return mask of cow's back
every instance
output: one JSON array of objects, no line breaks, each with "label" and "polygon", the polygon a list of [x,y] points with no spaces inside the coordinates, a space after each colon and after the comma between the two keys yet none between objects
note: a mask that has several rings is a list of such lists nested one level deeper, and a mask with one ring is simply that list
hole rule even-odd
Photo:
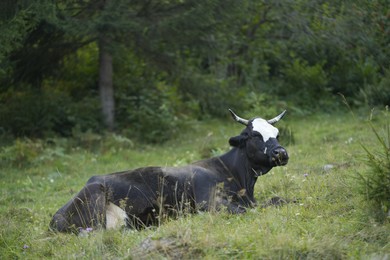
[{"label": "cow's back", "polygon": [[196,165],[190,165],[182,167],[150,167],[140,168],[133,170],[114,173],[106,175],[94,176],[90,178],[87,184],[98,183],[106,187],[107,195],[107,200],[124,209],[129,216],[135,216],[145,218],[146,214],[148,218],[153,214],[159,214],[163,208],[172,212],[191,209],[195,209],[197,202],[207,200],[210,192],[219,181],[215,173],[209,169]]}]

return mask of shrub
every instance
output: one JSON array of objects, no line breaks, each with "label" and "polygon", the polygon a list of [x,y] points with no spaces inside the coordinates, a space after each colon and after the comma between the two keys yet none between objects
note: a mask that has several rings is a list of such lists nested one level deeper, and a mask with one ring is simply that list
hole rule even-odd
[{"label": "shrub", "polygon": [[32,137],[46,137],[50,134],[55,134],[63,136],[71,136],[75,127],[83,131],[92,130],[98,132],[101,127],[99,99],[92,97],[86,97],[76,103],[71,97],[64,92],[52,90],[46,90],[44,91],[23,91],[6,93],[0,96],[0,100],[5,105],[0,107],[0,128],[1,128],[17,137],[25,136]]},{"label": "shrub", "polygon": [[386,113],[386,117],[385,136],[380,135],[376,128],[370,123],[371,129],[376,138],[380,149],[376,149],[372,151],[362,144],[362,146],[366,153],[366,162],[370,169],[364,174],[359,174],[361,182],[361,186],[366,197],[366,199],[373,203],[374,208],[380,219],[384,219],[385,217],[390,218],[390,128],[389,113],[387,108]]},{"label": "shrub", "polygon": [[[269,119],[274,117],[280,113],[283,111],[279,110],[284,108],[288,105],[277,102],[275,102],[275,98],[272,97],[266,94],[262,93],[259,94],[252,91],[249,91],[242,100],[243,105],[249,109],[248,114],[252,116],[259,116],[263,118]],[[276,106],[278,106],[278,109],[276,109]]]},{"label": "shrub", "polygon": [[152,88],[148,89],[141,89],[136,93],[122,93],[118,95],[117,110],[116,114],[118,121],[118,126],[122,129],[124,129],[123,134],[132,138],[136,137],[141,141],[148,143],[161,143],[173,137],[177,130],[177,126],[179,122],[176,118],[172,103],[166,93],[157,89]]},{"label": "shrub", "polygon": [[381,78],[379,82],[370,84],[361,89],[359,94],[357,98],[363,99],[366,104],[372,107],[373,106],[386,105],[390,105],[390,91],[388,91],[390,87],[390,70],[387,70],[385,76]]},{"label": "shrub", "polygon": [[[16,92],[5,94],[0,97],[4,105],[0,109],[0,124],[5,130],[10,132],[16,136],[26,136],[41,137],[49,132],[54,131],[55,128],[61,125],[63,126],[68,124],[66,106],[70,102],[67,96],[61,93],[52,93],[48,94],[39,92],[33,92],[25,91],[23,92]],[[59,131],[63,129],[62,127]]]},{"label": "shrub", "polygon": [[208,116],[221,117],[225,117],[228,108],[233,108],[238,111],[245,109],[244,100],[247,94],[247,87],[241,87],[233,81],[233,78],[219,79],[212,75],[203,75],[196,71],[191,71],[186,74],[181,76],[179,84],[179,92],[183,98],[184,102],[191,105],[193,111],[198,119],[202,119]]},{"label": "shrub", "polygon": [[75,133],[74,128],[78,129],[75,131],[91,131],[95,132],[100,133],[103,128],[101,113],[101,107],[99,102],[99,98],[96,96],[87,96],[80,100],[80,101],[69,104],[68,115],[68,119],[71,124],[67,131],[71,131],[71,133]]},{"label": "shrub", "polygon": [[16,139],[12,145],[7,146],[0,148],[0,161],[2,162],[2,166],[10,165],[14,167],[18,167],[20,168],[28,165],[36,159],[44,151],[44,147],[42,142],[35,142],[31,140],[26,138],[27,139]]},{"label": "shrub", "polygon": [[282,88],[278,91],[282,96],[294,102],[297,106],[315,108],[321,106],[320,103],[330,97],[330,90],[327,86],[328,82],[328,78],[324,69],[324,65],[321,63],[310,65],[307,61],[296,58],[291,63],[287,65],[285,69],[282,71],[284,79],[284,84],[282,84]]},{"label": "shrub", "polygon": [[27,167],[33,165],[40,165],[43,163],[51,162],[57,158],[62,158],[66,157],[66,149],[67,143],[58,139],[51,139],[43,140],[41,139],[33,140],[26,138],[21,139],[19,138],[14,140],[12,144],[7,145],[0,148],[0,167],[16,167],[20,168]]}]

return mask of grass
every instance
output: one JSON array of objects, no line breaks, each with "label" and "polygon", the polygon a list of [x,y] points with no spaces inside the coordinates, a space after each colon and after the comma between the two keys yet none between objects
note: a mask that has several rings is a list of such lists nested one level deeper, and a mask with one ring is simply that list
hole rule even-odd
[{"label": "grass", "polygon": [[[286,146],[291,159],[286,167],[275,168],[257,181],[255,193],[259,204],[276,195],[298,201],[279,207],[255,208],[242,215],[230,215],[224,212],[214,213],[202,213],[165,221],[163,225],[142,230],[95,231],[84,236],[77,236],[69,234],[55,234],[48,231],[48,224],[54,212],[72,197],[85,183],[90,176],[150,165],[181,165],[220,153],[228,149],[228,138],[241,132],[242,127],[228,119],[224,121],[193,122],[173,140],[160,146],[140,145],[114,136],[86,138],[76,141],[55,139],[48,142],[40,140],[23,140],[12,146],[2,147],[0,171],[0,259],[25,258],[29,259],[44,258],[72,259],[76,258],[99,259],[153,259],[157,258],[250,259],[306,258],[311,259],[365,259],[373,258],[384,259],[390,257],[390,221],[378,222],[370,209],[369,204],[358,188],[358,175],[369,170],[363,160],[365,156],[362,144],[374,151],[381,148],[364,117],[355,119],[348,114],[334,115],[321,114],[299,119],[286,116],[279,128],[288,128],[293,132],[295,142]],[[380,128],[385,122],[377,114],[371,123]]]}]

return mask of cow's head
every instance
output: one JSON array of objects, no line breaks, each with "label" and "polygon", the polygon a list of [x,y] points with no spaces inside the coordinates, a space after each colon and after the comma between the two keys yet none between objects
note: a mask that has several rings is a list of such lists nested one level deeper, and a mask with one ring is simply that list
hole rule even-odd
[{"label": "cow's head", "polygon": [[285,165],[288,163],[289,157],[286,150],[278,143],[279,131],[273,125],[281,119],[285,115],[286,111],[284,111],[273,119],[267,120],[257,117],[253,119],[249,120],[244,119],[236,115],[233,111],[229,109],[234,119],[238,122],[246,126],[242,133],[238,136],[230,138],[229,143],[235,147],[245,148],[249,160],[254,170],[263,170],[267,171],[273,167]]}]

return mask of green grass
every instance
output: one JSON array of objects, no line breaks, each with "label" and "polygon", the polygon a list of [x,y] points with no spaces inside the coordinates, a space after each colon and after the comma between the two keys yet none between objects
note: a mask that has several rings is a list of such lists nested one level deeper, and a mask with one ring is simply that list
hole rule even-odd
[{"label": "green grass", "polygon": [[[240,133],[242,127],[227,118],[226,121],[190,122],[176,138],[161,146],[137,145],[114,136],[86,138],[76,141],[55,139],[51,142],[22,140],[16,146],[2,148],[0,171],[0,259],[25,258],[29,259],[42,258],[71,259],[75,258],[98,259],[160,258],[249,259],[307,258],[312,259],[359,259],[376,258],[381,259],[390,257],[390,221],[377,222],[364,196],[359,192],[357,175],[366,172],[364,145],[373,151],[380,146],[363,117],[355,119],[348,114],[334,116],[321,114],[299,119],[287,115],[279,127],[292,129],[295,142],[286,146],[291,158],[288,166],[273,169],[270,173],[258,179],[255,192],[259,204],[276,195],[298,201],[279,207],[255,208],[242,215],[230,215],[224,212],[192,215],[165,221],[163,225],[142,230],[95,231],[86,236],[77,236],[69,234],[55,234],[48,231],[48,225],[52,215],[82,187],[90,176],[150,165],[181,165],[220,153],[228,149],[228,138]],[[381,128],[384,122],[378,114],[371,123]],[[324,165],[333,165],[332,169],[324,169]]]}]

